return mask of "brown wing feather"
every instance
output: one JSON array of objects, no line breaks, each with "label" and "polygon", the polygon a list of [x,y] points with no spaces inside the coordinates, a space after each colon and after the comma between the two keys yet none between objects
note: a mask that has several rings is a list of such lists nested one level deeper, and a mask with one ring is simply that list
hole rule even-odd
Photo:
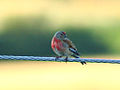
[{"label": "brown wing feather", "polygon": [[72,42],[73,41],[71,41],[67,38],[66,37],[63,41],[69,45],[69,48],[73,48],[73,49],[77,50],[75,46]]},{"label": "brown wing feather", "polygon": [[66,39],[62,40],[69,45],[69,50],[75,54],[75,55],[79,55],[79,53],[78,53],[76,48],[74,44],[73,45],[72,41],[70,41],[67,37]]}]

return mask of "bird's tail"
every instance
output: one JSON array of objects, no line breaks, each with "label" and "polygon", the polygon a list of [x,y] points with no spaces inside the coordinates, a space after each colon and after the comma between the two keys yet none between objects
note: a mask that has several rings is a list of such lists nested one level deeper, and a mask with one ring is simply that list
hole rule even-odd
[{"label": "bird's tail", "polygon": [[76,58],[80,58],[81,57],[74,54],[72,56]]},{"label": "bird's tail", "polygon": [[[72,56],[76,58],[80,58],[81,57],[74,54]],[[87,63],[85,61],[81,61],[82,66],[83,65]]]},{"label": "bird's tail", "polygon": [[74,54],[78,55],[79,56],[80,55],[77,50],[73,48],[69,48],[70,51]]}]

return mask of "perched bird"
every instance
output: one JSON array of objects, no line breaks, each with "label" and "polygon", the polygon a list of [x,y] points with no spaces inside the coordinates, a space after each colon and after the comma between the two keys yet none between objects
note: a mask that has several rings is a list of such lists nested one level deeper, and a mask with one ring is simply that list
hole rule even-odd
[{"label": "perched bird", "polygon": [[[66,32],[61,31],[57,31],[59,32],[56,32],[52,39],[51,44],[51,46],[54,52],[58,55],[55,60],[56,60],[61,57],[64,56],[66,56],[65,60],[67,63],[68,59],[68,56],[72,56],[76,58],[80,58],[79,55],[79,54],[75,46],[72,42],[72,41],[67,38]],[[87,63],[85,61],[81,61],[82,66],[83,65]]]}]

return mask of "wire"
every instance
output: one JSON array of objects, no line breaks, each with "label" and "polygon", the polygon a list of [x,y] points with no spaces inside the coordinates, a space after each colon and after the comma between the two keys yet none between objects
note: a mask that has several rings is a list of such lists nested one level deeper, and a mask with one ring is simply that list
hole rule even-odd
[{"label": "wire", "polygon": [[[19,56],[5,55],[0,55],[0,59],[3,60],[26,60],[39,61],[55,61],[55,57],[46,57],[32,56]],[[79,62],[84,61],[89,62],[102,63],[115,63],[120,64],[120,59],[101,59],[87,58],[68,58],[68,62]],[[56,61],[58,61],[61,62],[59,61],[64,62],[65,61],[64,58],[60,58]]]}]

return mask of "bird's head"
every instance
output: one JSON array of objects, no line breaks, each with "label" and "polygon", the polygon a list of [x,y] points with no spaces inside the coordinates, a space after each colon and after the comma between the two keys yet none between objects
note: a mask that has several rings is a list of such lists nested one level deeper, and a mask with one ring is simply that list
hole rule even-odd
[{"label": "bird's head", "polygon": [[62,31],[59,31],[55,33],[55,37],[61,40],[63,40],[67,37],[66,32]]}]

